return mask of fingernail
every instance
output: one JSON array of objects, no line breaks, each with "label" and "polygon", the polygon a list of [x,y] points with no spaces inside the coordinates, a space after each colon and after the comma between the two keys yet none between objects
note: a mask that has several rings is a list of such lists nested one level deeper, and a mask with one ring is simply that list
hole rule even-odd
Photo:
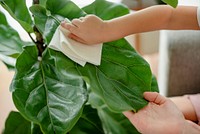
[{"label": "fingernail", "polygon": [[64,26],[66,22],[64,20],[63,22],[62,20],[61,25]]}]

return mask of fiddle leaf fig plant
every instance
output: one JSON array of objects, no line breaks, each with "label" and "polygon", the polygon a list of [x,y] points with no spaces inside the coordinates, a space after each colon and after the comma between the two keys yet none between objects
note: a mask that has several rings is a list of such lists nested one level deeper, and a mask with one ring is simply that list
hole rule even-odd
[{"label": "fiddle leaf fig plant", "polygon": [[110,2],[103,0],[98,0],[80,9],[76,4],[69,0],[33,0],[33,5],[27,8],[25,0],[0,0],[1,6],[21,25],[31,38],[32,42],[26,42],[20,39],[18,32],[13,29],[8,23],[4,14],[0,11],[0,59],[10,68],[15,68],[15,75],[10,86],[10,90],[12,93],[13,101],[19,112],[11,112],[5,126],[4,134],[12,133],[21,134],[36,134],[40,133],[51,134],[88,134],[93,133],[102,134],[106,133],[123,134],[138,133],[132,124],[122,114],[123,111],[132,110],[135,112],[147,105],[148,102],[142,97],[145,91],[158,91],[156,80],[152,75],[149,65],[131,46],[124,38],[112,42],[104,43],[102,53],[101,66],[96,66],[88,63],[83,67],[72,61],[60,52],[47,48],[56,29],[60,24],[60,22],[66,18],[70,20],[91,14],[95,14],[104,20],[107,20],[124,15],[129,13],[129,9],[125,5]]}]

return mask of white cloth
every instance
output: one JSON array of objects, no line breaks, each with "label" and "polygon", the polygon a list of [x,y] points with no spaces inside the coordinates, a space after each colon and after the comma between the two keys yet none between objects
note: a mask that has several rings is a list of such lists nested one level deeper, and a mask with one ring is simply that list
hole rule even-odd
[{"label": "white cloth", "polygon": [[67,36],[70,32],[66,29],[59,25],[55,32],[49,45],[49,48],[54,49],[54,50],[62,52],[64,54],[72,60],[77,63],[83,66],[88,62],[95,65],[100,65],[101,60],[101,56],[102,46],[104,44],[87,45],[80,43],[69,38]]}]

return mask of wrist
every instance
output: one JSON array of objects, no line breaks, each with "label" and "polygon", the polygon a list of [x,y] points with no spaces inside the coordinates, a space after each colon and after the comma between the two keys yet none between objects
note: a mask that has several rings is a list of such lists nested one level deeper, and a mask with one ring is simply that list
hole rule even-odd
[{"label": "wrist", "polygon": [[102,31],[103,40],[104,42],[108,42],[116,40],[124,37],[123,30],[120,30],[120,25],[114,20],[107,20],[102,22],[105,24],[103,24]]},{"label": "wrist", "polygon": [[107,42],[112,41],[112,37],[113,33],[112,29],[112,25],[110,21],[111,20],[104,20],[102,24],[101,34],[102,36],[102,42]]}]

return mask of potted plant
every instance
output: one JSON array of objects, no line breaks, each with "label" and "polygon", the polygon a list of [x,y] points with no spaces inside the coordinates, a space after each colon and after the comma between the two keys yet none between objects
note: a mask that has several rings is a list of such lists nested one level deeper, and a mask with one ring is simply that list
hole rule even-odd
[{"label": "potted plant", "polygon": [[152,75],[148,64],[129,44],[124,38],[113,42],[104,43],[102,55],[101,66],[95,66],[91,64],[87,64],[83,67],[75,63],[61,53],[47,47],[56,29],[64,18],[71,20],[89,14],[94,14],[106,20],[121,16],[129,13],[128,8],[121,4],[117,4],[102,0],[97,0],[91,4],[81,9],[70,0],[33,0],[33,4],[28,10],[25,0],[0,0],[1,6],[8,11],[11,16],[26,30],[33,42],[26,42],[21,40],[17,32],[9,26],[3,13],[0,12],[0,37],[1,41],[0,45],[1,49],[0,54],[4,55],[2,59],[7,66],[15,69],[15,75],[10,86],[10,90],[12,93],[14,103],[19,112],[11,112],[6,122],[5,127],[4,134],[16,133],[23,134],[34,134],[38,133],[57,134],[74,134],[97,133],[101,134],[106,133],[122,134],[139,133],[121,113],[122,111],[131,110],[136,111],[142,108],[148,103],[142,96],[143,92],[148,91],[158,91],[158,87],[155,79]]}]

